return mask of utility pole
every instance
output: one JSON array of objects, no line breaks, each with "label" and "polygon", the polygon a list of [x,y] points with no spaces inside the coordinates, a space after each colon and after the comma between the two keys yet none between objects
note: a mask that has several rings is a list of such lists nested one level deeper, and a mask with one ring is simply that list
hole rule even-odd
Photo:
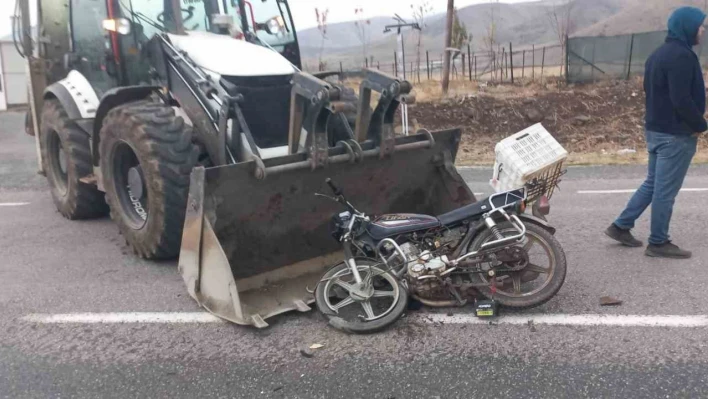
[{"label": "utility pole", "polygon": [[443,67],[442,90],[444,95],[448,94],[449,86],[450,62],[450,51],[452,34],[452,30],[454,14],[454,0],[448,0],[447,11],[447,16],[445,36],[444,53]]}]

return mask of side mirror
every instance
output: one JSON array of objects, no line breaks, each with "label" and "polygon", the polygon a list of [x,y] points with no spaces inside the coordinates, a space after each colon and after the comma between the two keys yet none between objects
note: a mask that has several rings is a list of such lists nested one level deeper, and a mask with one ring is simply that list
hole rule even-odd
[{"label": "side mirror", "polygon": [[126,35],[130,34],[131,30],[131,23],[128,19],[124,18],[117,18],[115,19],[107,19],[103,20],[102,25],[103,29],[109,32],[113,32],[117,33],[121,35]]}]

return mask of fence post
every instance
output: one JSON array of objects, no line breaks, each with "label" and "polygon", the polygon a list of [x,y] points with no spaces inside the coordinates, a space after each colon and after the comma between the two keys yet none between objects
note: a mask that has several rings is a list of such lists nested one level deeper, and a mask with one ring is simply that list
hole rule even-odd
[{"label": "fence post", "polygon": [[510,53],[509,51],[510,57],[511,76],[511,83],[514,84],[514,73],[513,54],[513,49],[511,41],[510,44]]},{"label": "fence post", "polygon": [[394,51],[394,57],[393,70],[394,76],[398,77],[398,60],[397,53],[398,52]]},{"label": "fence post", "polygon": [[532,81],[536,82],[535,81],[535,45],[532,44]]},{"label": "fence post", "polygon": [[377,61],[377,70],[380,70],[380,61]]},{"label": "fence post", "polygon": [[627,71],[627,78],[625,79],[629,80],[630,78],[632,63],[632,57],[633,49],[635,34],[632,34],[631,37],[629,53]]},{"label": "fence post", "polygon": [[341,60],[340,63],[340,73],[343,73],[343,64]]},{"label": "fence post", "polygon": [[472,56],[470,44],[467,45],[468,53],[468,70],[469,80],[472,81]]},{"label": "fence post", "polygon": [[477,69],[477,57],[475,54],[474,59],[474,77],[475,81],[478,80]]},{"label": "fence post", "polygon": [[569,53],[569,37],[567,34],[565,37],[565,66],[565,79],[567,85],[569,82]]},{"label": "fence post", "polygon": [[525,50],[523,50],[522,53],[522,81],[525,77]]},{"label": "fence post", "polygon": [[500,46],[499,51],[498,62],[498,66],[497,70],[499,75],[499,82],[502,83],[504,78],[504,51]]},{"label": "fence post", "polygon": [[[442,80],[442,76],[443,70],[442,66],[445,61],[442,54],[440,54],[440,80]],[[445,50],[443,50],[443,55],[445,52]]]},{"label": "fence post", "polygon": [[466,55],[463,53],[461,53],[462,69],[462,75],[463,81],[467,74],[466,71]]},{"label": "fence post", "polygon": [[544,81],[544,77],[545,59],[546,48],[544,45],[542,53],[542,62],[541,75],[541,79],[542,85]]},{"label": "fence post", "polygon": [[416,74],[418,82],[419,84],[421,81],[420,74],[421,66],[420,53],[418,50],[418,53],[416,55],[416,62],[415,60],[416,66]]},{"label": "fence post", "polygon": [[593,67],[595,64],[595,55],[597,38],[594,38],[593,41],[593,46],[591,62],[591,80],[592,78],[593,84],[595,81],[595,68]]},{"label": "fence post", "polygon": [[429,55],[429,51],[426,50],[426,64],[427,76],[428,80],[432,80],[431,75],[430,64]]}]

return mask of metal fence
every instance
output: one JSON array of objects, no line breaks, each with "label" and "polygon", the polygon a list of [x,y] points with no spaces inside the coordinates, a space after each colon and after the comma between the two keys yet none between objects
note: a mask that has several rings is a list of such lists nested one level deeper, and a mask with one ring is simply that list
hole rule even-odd
[{"label": "metal fence", "polygon": [[[643,75],[646,61],[653,52],[663,44],[667,35],[666,30],[653,32],[612,36],[584,37],[570,38],[567,42],[568,63],[567,74],[568,83],[583,83],[609,79],[626,79],[636,75]],[[708,42],[694,49],[701,59],[702,64],[708,63]]]},{"label": "metal fence", "polygon": [[[562,61],[562,51],[559,45],[536,46],[532,45],[518,49],[510,43],[506,46],[498,45],[494,51],[475,51],[469,46],[456,54],[451,64],[451,80],[487,81],[505,83],[511,83],[519,81],[539,81],[551,77],[560,77]],[[327,64],[324,68],[331,70],[338,69],[342,71],[353,70],[361,68],[375,68],[396,75],[405,75],[410,82],[419,82],[427,80],[442,80],[443,64],[443,56],[440,52],[423,51],[419,63],[416,54],[407,54],[404,63],[395,52],[388,60],[383,62],[376,60],[366,60],[363,65],[339,62],[335,65]],[[305,63],[305,69],[313,72],[318,70],[316,65]]]}]

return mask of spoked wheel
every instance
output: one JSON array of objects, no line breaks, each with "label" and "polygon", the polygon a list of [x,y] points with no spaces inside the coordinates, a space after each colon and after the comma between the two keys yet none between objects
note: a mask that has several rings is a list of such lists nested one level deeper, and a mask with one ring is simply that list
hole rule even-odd
[{"label": "spoked wheel", "polygon": [[403,313],[407,306],[408,293],[406,289],[394,275],[378,267],[375,261],[368,259],[356,259],[357,267],[364,283],[357,284],[349,267],[344,263],[339,264],[330,269],[323,277],[317,288],[315,295],[318,309],[328,320],[333,327],[347,332],[363,334],[377,332],[394,323]]},{"label": "spoked wheel", "polygon": [[[538,306],[551,299],[561,288],[565,279],[567,267],[565,255],[560,244],[553,235],[541,227],[534,224],[526,224],[527,234],[523,241],[511,250],[503,254],[498,254],[499,260],[479,265],[485,273],[472,273],[471,278],[475,283],[484,284],[479,290],[484,296],[495,299],[502,305],[512,308],[526,308]],[[478,250],[485,243],[495,239],[492,233],[488,229],[473,240],[468,251]],[[513,235],[517,232],[509,223],[499,224],[502,235],[507,236]],[[490,277],[489,270],[495,270],[495,277]],[[493,293],[492,286],[493,282],[496,287]]]}]

